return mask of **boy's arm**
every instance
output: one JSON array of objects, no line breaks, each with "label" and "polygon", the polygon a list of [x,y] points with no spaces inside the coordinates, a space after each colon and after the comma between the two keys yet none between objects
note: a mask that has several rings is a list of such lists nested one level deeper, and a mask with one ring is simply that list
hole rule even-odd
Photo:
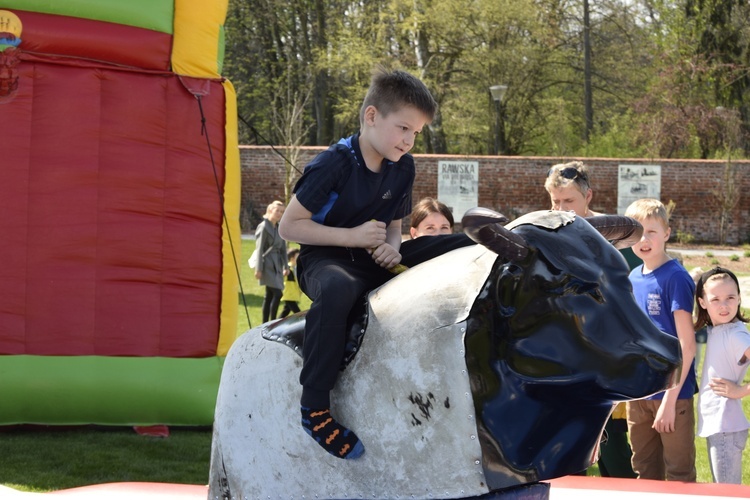
[{"label": "boy's arm", "polygon": [[402,235],[401,231],[402,227],[402,219],[391,221],[386,230],[387,231],[386,242],[399,252],[402,240]]},{"label": "boy's arm", "polygon": [[678,337],[682,354],[682,363],[681,374],[679,382],[676,386],[666,391],[663,399],[652,426],[656,431],[661,432],[674,432],[675,412],[675,406],[681,389],[692,367],[692,362],[694,359],[696,351],[695,334],[692,321],[692,314],[684,310],[677,310],[673,313]]},{"label": "boy's arm", "polygon": [[352,228],[345,228],[326,226],[312,220],[312,214],[293,195],[279,223],[279,234],[284,240],[310,245],[361,248],[375,248],[383,244],[386,240],[386,223],[375,221],[369,221],[359,226]]},{"label": "boy's arm", "polygon": [[401,219],[391,221],[387,228],[387,234],[385,242],[381,245],[373,249],[371,256],[375,262],[383,268],[390,269],[399,264],[402,257],[399,251],[402,239],[401,230]]}]

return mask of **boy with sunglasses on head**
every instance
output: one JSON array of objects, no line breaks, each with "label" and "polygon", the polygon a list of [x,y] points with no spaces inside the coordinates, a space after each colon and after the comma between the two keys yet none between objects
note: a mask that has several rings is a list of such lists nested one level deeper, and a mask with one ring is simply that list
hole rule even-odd
[{"label": "boy with sunglasses on head", "polygon": [[434,117],[438,106],[426,86],[407,72],[380,70],[375,74],[360,111],[360,132],[341,141],[316,157],[304,170],[279,226],[279,230],[285,240],[300,242],[301,250],[298,260],[298,278],[300,287],[313,301],[306,317],[303,353],[301,411],[302,428],[326,451],[337,458],[355,459],[364,453],[364,446],[356,434],[335,420],[330,411],[330,391],[334,388],[345,349],[347,317],[355,303],[364,293],[381,285],[394,275],[388,270],[401,262],[401,219],[411,213],[411,191],[415,176],[414,160],[408,153],[414,145],[417,136]]},{"label": "boy with sunglasses on head", "polygon": [[[550,196],[552,210],[573,211],[579,216],[585,218],[600,215],[600,213],[592,211],[589,206],[593,198],[593,190],[591,186],[591,177],[589,169],[579,160],[566,163],[553,165],[548,171],[544,186]],[[641,264],[642,262],[633,252],[630,248],[619,250],[625,258],[631,270]]]},{"label": "boy with sunglasses on head", "polygon": [[576,161],[552,166],[548,172],[544,185],[550,196],[552,206],[552,210],[571,211],[582,217],[591,217],[599,214],[590,210],[589,205],[593,197],[593,192],[590,185],[588,170],[582,162]]}]

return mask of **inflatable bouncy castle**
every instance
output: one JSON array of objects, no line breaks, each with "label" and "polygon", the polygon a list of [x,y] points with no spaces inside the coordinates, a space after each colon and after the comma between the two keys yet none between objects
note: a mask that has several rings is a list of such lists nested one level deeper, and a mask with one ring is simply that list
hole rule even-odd
[{"label": "inflatable bouncy castle", "polygon": [[239,248],[239,170],[235,95],[231,84],[221,76],[227,0],[0,0],[0,281],[0,424],[211,425],[223,358],[237,334],[238,281],[235,263]]}]

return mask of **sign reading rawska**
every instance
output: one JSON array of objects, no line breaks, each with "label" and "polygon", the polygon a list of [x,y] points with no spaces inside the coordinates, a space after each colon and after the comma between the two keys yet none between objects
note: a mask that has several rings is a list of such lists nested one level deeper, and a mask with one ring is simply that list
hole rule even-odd
[{"label": "sign reading rawska", "polygon": [[456,221],[459,222],[467,210],[478,205],[478,187],[479,165],[478,161],[438,161],[438,199],[450,208]]}]

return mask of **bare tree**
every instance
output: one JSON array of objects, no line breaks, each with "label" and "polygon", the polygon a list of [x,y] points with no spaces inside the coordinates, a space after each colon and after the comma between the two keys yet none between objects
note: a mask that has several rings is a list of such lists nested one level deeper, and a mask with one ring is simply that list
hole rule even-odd
[{"label": "bare tree", "polygon": [[295,89],[287,78],[285,85],[274,96],[275,105],[273,107],[273,126],[282,143],[286,160],[284,185],[285,195],[285,203],[288,204],[291,194],[292,186],[301,172],[297,165],[300,154],[300,148],[304,144],[313,123],[305,120],[306,108],[313,89],[309,86],[305,89]]},{"label": "bare tree", "polygon": [[737,170],[729,157],[725,164],[722,178],[718,182],[718,186],[711,191],[718,209],[719,209],[719,244],[726,244],[728,237],[728,227],[732,213],[738,204],[740,200],[741,193]]},{"label": "bare tree", "polygon": [[726,244],[728,237],[728,228],[731,216],[739,202],[741,197],[740,183],[737,170],[732,161],[732,152],[743,144],[742,122],[739,113],[735,110],[731,110],[720,107],[716,110],[716,116],[720,126],[719,133],[720,141],[725,149],[727,158],[724,166],[722,178],[718,180],[718,184],[711,192],[719,212],[719,243]]},{"label": "bare tree", "polygon": [[593,129],[593,107],[592,86],[591,45],[590,34],[591,26],[590,21],[589,0],[583,0],[583,34],[584,56],[584,113],[585,117],[584,138],[585,142],[588,143]]}]

